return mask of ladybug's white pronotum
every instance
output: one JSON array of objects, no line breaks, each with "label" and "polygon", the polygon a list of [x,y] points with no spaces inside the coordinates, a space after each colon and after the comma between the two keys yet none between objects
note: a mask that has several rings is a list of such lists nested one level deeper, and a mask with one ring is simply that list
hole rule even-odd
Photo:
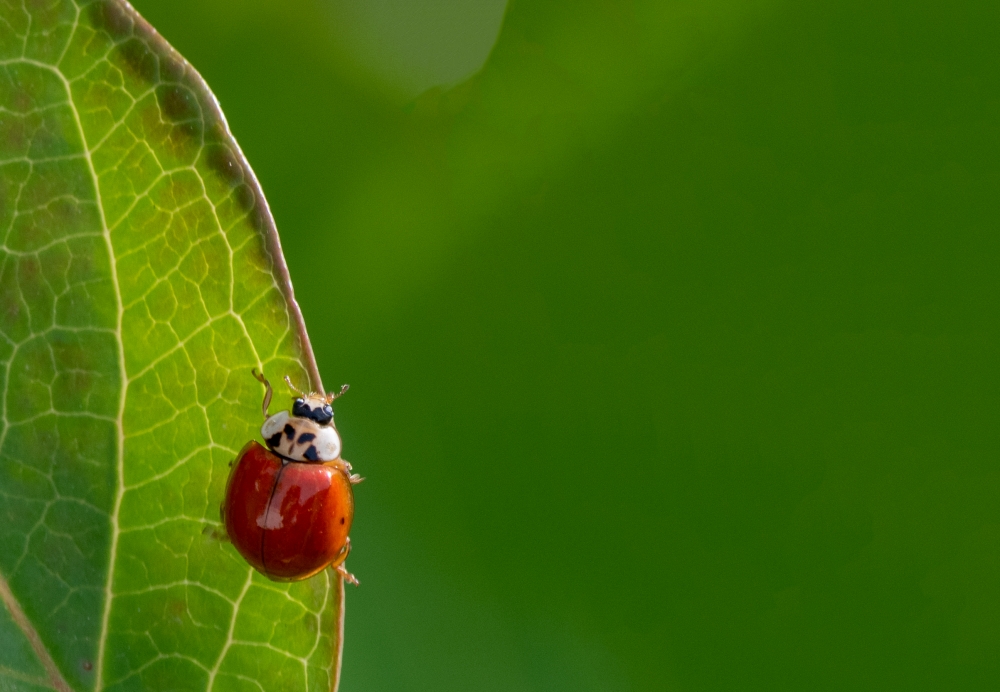
[{"label": "ladybug's white pronotum", "polygon": [[[281,457],[293,461],[332,461],[338,458],[341,452],[341,441],[337,430],[331,423],[333,418],[332,401],[347,391],[346,384],[337,395],[305,394],[295,388],[286,375],[286,384],[300,396],[294,400],[291,414],[286,410],[267,417],[261,429],[261,435],[270,449]],[[265,400],[264,407],[265,415],[269,401]]]}]

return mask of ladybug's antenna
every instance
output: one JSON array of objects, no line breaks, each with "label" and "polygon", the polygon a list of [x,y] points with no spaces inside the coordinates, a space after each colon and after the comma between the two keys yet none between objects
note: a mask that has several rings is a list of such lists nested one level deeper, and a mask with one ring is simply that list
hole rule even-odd
[{"label": "ladybug's antenna", "polygon": [[254,367],[251,372],[256,379],[265,385],[266,389],[265,394],[263,399],[262,410],[265,420],[269,417],[267,411],[272,398],[273,390],[268,380],[264,377],[262,373],[258,373]]},{"label": "ladybug's antenna", "polygon": [[326,401],[328,404],[333,402],[336,399],[344,395],[348,391],[350,384],[343,384],[339,392],[335,393],[328,393],[326,396]]},{"label": "ladybug's antenna", "polygon": [[284,379],[289,388],[300,397],[304,398],[305,394],[292,383],[289,376],[285,375]]}]

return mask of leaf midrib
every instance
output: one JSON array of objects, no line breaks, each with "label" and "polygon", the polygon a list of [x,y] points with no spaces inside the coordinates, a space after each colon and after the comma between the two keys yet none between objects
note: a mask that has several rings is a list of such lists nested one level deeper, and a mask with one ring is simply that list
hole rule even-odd
[{"label": "leaf midrib", "polygon": [[[116,428],[116,490],[114,503],[110,517],[111,535],[104,605],[96,658],[95,691],[103,688],[103,664],[113,597],[113,579],[120,531],[118,519],[125,490],[124,473],[124,432],[123,423],[129,379],[125,363],[122,330],[124,308],[117,274],[116,257],[101,197],[99,181],[85,133],[72,94],[70,84],[58,67],[24,57],[11,61],[32,65],[50,72],[58,78],[66,91],[67,103],[72,113],[83,150],[82,154],[94,187],[95,200],[101,223],[101,233],[107,248],[116,305],[116,327],[112,331],[116,340],[120,382],[120,391],[118,413],[112,420]],[[53,678],[53,684],[59,692],[71,690],[32,626],[22,612],[18,623],[31,629],[26,634],[34,645],[41,649],[46,669]],[[248,570],[247,580],[234,606],[226,641],[214,666],[209,673],[209,690],[233,639],[236,617],[241,603],[251,584],[253,570]],[[244,332],[258,362],[258,368],[262,368],[262,363],[241,315],[236,312],[233,305],[232,269],[234,249],[227,244],[231,272],[229,298],[229,314],[235,318]],[[218,226],[223,226],[216,218]],[[67,43],[72,40],[72,33]]]},{"label": "leaf midrib", "polygon": [[[122,338],[123,306],[114,250],[101,196],[99,181],[80,116],[74,101],[70,84],[59,68],[58,63],[51,65],[22,56],[7,62],[29,64],[48,71],[58,78],[66,93],[66,99],[79,135],[83,154],[94,190],[95,200],[101,224],[101,233],[106,245],[115,300],[116,314],[116,324],[113,332],[117,346],[120,389],[118,410],[113,422],[116,429],[116,446],[115,459],[116,487],[114,504],[109,518],[111,533],[107,574],[104,591],[105,595],[96,659],[95,691],[103,688],[103,665],[112,601],[112,586],[119,534],[119,516],[124,490],[124,432],[123,425],[128,379],[124,356],[124,347]],[[35,641],[42,647],[45,657],[43,661],[51,678],[54,674],[58,677],[53,681],[57,689],[71,689],[59,672],[47,650],[42,645],[38,635],[33,628],[27,634],[35,647]],[[77,6],[77,16],[59,61],[71,43],[79,24],[79,10]],[[31,626],[22,612],[21,629]]]},{"label": "leaf midrib", "polygon": [[[125,347],[122,341],[122,317],[124,313],[121,290],[118,281],[118,267],[107,218],[104,213],[104,204],[101,198],[101,189],[92,155],[68,79],[59,69],[58,62],[53,65],[23,57],[11,62],[19,62],[47,70],[58,78],[66,92],[66,101],[73,116],[91,183],[94,187],[94,197],[101,222],[101,233],[108,252],[108,264],[111,270],[111,280],[115,297],[115,327],[113,331],[117,346],[119,386],[118,409],[114,422],[116,432],[115,467],[116,481],[114,505],[109,519],[111,526],[111,539],[108,555],[108,572],[104,587],[104,611],[101,617],[101,628],[97,646],[96,676],[93,689],[100,690],[104,685],[104,650],[108,637],[108,622],[111,616],[112,584],[118,547],[118,518],[125,490],[125,432],[122,423],[125,417],[125,396],[128,389],[128,374],[125,368]],[[67,48],[71,44],[80,19],[77,7],[77,17],[66,43]],[[48,661],[53,661],[46,650]],[[65,47],[59,61],[65,53]]]}]

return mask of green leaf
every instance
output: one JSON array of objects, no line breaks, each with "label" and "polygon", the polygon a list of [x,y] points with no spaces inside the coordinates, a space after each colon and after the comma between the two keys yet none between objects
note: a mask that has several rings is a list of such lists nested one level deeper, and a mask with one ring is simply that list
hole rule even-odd
[{"label": "green leaf", "polygon": [[124,1],[0,0],[0,425],[0,597],[0,689],[330,690],[338,679],[343,586],[329,571],[302,583],[273,584],[251,570],[230,545],[213,539],[230,462],[245,442],[258,435],[262,387],[249,375],[252,367],[322,389],[267,205],[208,88],[198,74]]}]

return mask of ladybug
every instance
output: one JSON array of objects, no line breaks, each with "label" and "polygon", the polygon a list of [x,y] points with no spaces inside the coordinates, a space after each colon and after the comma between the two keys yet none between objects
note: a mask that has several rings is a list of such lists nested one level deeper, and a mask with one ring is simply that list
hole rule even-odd
[{"label": "ladybug", "polygon": [[266,448],[254,439],[246,444],[232,463],[221,513],[226,532],[236,549],[250,565],[274,581],[297,581],[313,576],[328,566],[334,568],[346,581],[358,585],[358,580],[343,567],[351,547],[349,535],[354,513],[353,485],[364,480],[351,472],[351,465],[341,458],[341,439],[333,423],[332,402],[349,388],[345,384],[338,394],[301,393],[285,376],[286,383],[296,393],[291,412],[283,411],[269,416],[267,412],[273,390],[267,379],[253,369],[252,374],[266,387],[262,408],[265,420],[261,430]]}]

